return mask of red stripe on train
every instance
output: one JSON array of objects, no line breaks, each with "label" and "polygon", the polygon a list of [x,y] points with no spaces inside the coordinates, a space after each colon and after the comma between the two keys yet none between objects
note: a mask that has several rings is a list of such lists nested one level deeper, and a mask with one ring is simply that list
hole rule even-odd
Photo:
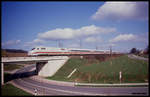
[{"label": "red stripe on train", "polygon": [[99,53],[89,52],[33,52],[33,54],[43,54],[41,53],[47,54],[45,53],[52,54],[101,54],[103,53]]}]

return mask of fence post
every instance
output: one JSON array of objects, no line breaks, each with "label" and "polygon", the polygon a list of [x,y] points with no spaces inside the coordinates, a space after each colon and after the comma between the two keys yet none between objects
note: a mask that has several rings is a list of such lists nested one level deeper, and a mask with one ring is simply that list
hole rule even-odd
[{"label": "fence post", "polygon": [[5,63],[1,62],[1,85],[5,84],[4,83],[4,64]]},{"label": "fence post", "polygon": [[119,74],[120,84],[121,82],[122,76],[122,72],[120,70]]}]

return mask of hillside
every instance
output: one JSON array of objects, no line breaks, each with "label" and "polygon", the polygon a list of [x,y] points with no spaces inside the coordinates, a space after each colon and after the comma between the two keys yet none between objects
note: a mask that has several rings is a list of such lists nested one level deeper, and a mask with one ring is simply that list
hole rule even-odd
[{"label": "hillside", "polygon": [[18,49],[1,49],[2,58],[3,57],[23,57],[27,56],[27,54],[28,52],[24,50]]},{"label": "hillside", "polygon": [[[123,56],[118,56],[111,58],[107,58],[107,60],[105,56],[105,60],[100,60],[97,58],[86,58],[84,57],[83,59],[79,58],[75,58],[73,57],[69,59],[66,63],[61,69],[57,71],[55,75],[51,77],[48,77],[48,79],[58,80],[69,81],[74,82],[74,81],[78,82],[97,83],[119,83],[119,72],[122,71],[122,83],[124,83],[147,82],[148,80],[148,63],[147,61],[132,59],[128,58],[127,55],[121,55]],[[69,78],[66,77],[75,69],[77,69],[77,71]]]}]

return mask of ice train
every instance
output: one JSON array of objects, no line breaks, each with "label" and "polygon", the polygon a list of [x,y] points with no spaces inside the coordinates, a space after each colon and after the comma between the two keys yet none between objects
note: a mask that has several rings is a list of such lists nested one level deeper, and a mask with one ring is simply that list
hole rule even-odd
[{"label": "ice train", "polygon": [[109,54],[110,52],[110,50],[100,50],[88,49],[84,49],[70,48],[63,48],[49,47],[36,47],[34,48],[30,51],[28,53],[29,56],[33,56],[37,55],[35,56],[44,55],[83,55],[86,54],[84,55],[89,54]]}]

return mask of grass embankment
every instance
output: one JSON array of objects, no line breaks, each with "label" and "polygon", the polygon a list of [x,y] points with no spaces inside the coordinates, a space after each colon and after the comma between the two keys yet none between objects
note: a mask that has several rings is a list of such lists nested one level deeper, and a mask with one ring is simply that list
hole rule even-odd
[{"label": "grass embankment", "polygon": [[[119,77],[119,73],[121,70],[122,74],[122,83],[128,83],[143,82],[147,82],[148,78],[148,63],[147,61],[132,59],[128,58],[127,55],[123,55],[125,56],[115,57],[117,58],[111,58],[107,60],[103,61],[100,61],[96,59],[93,59],[91,60],[83,58],[84,59],[77,58],[73,58],[69,59],[67,63],[58,71],[56,73],[53,77],[48,77],[48,79],[51,79],[65,81],[71,81],[95,83],[120,83]],[[69,78],[66,77],[76,68],[77,68],[77,71]]]},{"label": "grass embankment", "polygon": [[18,88],[17,88],[14,86],[10,84],[6,84],[2,86],[1,90],[2,96],[30,96],[33,94],[30,94]]}]

